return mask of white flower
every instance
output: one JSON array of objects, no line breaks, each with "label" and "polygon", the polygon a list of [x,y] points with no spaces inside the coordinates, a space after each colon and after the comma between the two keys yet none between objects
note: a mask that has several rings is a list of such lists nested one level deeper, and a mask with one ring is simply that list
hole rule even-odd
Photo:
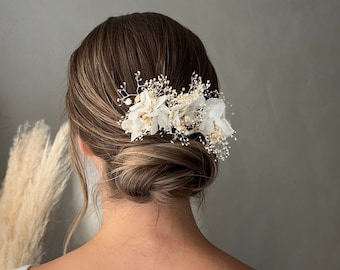
[{"label": "white flower", "polygon": [[215,98],[211,98],[207,100],[206,101],[206,105],[203,111],[203,120],[200,126],[200,132],[204,135],[210,135],[214,133],[215,133],[215,126],[219,127],[221,130],[224,137],[230,137],[234,132],[234,131],[229,122],[225,117],[225,104],[223,100],[221,99]]},{"label": "white flower", "polygon": [[121,125],[122,129],[126,131],[126,133],[131,133],[131,141],[133,141],[137,138],[142,136],[143,135],[144,123],[138,119],[133,120],[129,119],[128,119],[121,121]]},{"label": "white flower", "polygon": [[185,132],[185,135],[189,135],[198,131],[194,129],[186,128],[196,124],[201,120],[197,118],[200,116],[200,111],[204,105],[206,99],[201,95],[197,95],[196,91],[192,91],[194,92],[184,94],[177,97],[178,104],[172,107],[171,108],[171,115],[170,113],[171,125],[173,126],[178,130]]},{"label": "white flower", "polygon": [[169,109],[166,105],[167,96],[161,96],[157,97],[153,92],[149,91],[143,91],[140,95],[140,101],[134,105],[130,107],[129,111],[125,120],[123,120],[121,126],[126,132],[131,133],[131,141],[133,141],[137,138],[147,134],[154,135],[159,129],[163,128],[167,128],[168,122]]},{"label": "white flower", "polygon": [[217,90],[211,92],[205,91],[210,88],[210,82],[203,83],[201,77],[194,73],[191,78],[190,90],[179,93],[170,86],[166,76],[162,75],[147,81],[141,85],[140,72],[136,72],[135,78],[137,83],[136,94],[129,94],[125,87],[125,82],[118,90],[123,98],[118,100],[123,101],[129,108],[124,118],[120,123],[123,130],[127,133],[131,134],[131,141],[142,138],[147,135],[153,135],[160,131],[173,136],[171,142],[178,140],[184,145],[188,145],[190,140],[188,136],[195,133],[201,133],[200,139],[206,150],[210,153],[215,154],[217,158],[224,160],[229,154],[229,144],[227,138],[232,136],[235,132],[228,121],[225,116],[225,104],[223,98],[211,98],[211,93],[217,93]]}]

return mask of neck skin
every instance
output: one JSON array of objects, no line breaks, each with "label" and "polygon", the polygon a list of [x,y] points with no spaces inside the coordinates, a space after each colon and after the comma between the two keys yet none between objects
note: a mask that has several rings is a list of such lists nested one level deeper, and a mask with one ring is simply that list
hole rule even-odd
[{"label": "neck skin", "polygon": [[170,205],[160,205],[154,202],[142,204],[132,202],[124,200],[118,200],[114,201],[105,201],[103,205],[103,223],[97,235],[90,241],[74,253],[75,257],[70,260],[70,269],[112,269],[113,264],[118,269],[135,269],[136,265],[141,269],[174,269],[172,264],[181,262],[185,264],[187,269],[191,265],[187,265],[187,258],[191,258],[196,262],[198,259],[196,254],[201,254],[203,250],[207,250],[207,241],[201,233],[197,226],[188,200],[182,200]]},{"label": "neck skin", "polygon": [[[190,205],[189,200],[179,200],[169,205],[163,205],[153,202],[141,204],[125,200],[117,200],[113,201],[105,200],[103,204],[103,223],[101,228],[92,241],[98,246],[98,242],[105,245],[114,245],[128,241],[133,244],[143,243],[144,247],[147,242],[151,247],[160,246],[167,242],[177,245],[185,244],[187,239],[193,237],[203,237],[196,224]],[[112,244],[108,239],[115,239]]]},{"label": "neck skin", "polygon": [[[163,241],[170,241],[180,245],[179,241],[184,241],[188,238],[201,239],[205,239],[198,228],[192,212],[190,202],[188,198],[184,199],[176,199],[173,203],[164,205],[155,202],[143,203],[137,203],[123,199],[110,199],[110,191],[104,182],[101,189],[103,204],[102,202],[103,214],[103,223],[101,228],[98,233],[92,241],[97,244],[97,241],[104,242],[108,239],[115,239],[115,244],[119,241],[134,241],[139,242],[146,241],[151,245],[161,245]],[[93,162],[99,172],[105,172],[105,167],[104,162],[99,158],[95,156],[90,156]]]}]

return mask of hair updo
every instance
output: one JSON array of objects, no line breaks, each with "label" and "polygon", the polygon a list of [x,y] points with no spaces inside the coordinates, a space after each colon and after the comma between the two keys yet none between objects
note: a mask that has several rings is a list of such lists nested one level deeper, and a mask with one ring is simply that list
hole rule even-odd
[{"label": "hair updo", "polygon": [[145,136],[143,141],[131,141],[130,136],[124,132],[118,122],[128,109],[126,105],[120,106],[117,100],[120,94],[117,90],[122,83],[126,81],[126,87],[131,94],[136,92],[135,71],[141,71],[143,79],[150,79],[162,74],[167,76],[172,87],[179,90],[189,85],[191,76],[194,71],[205,80],[210,80],[212,90],[218,89],[217,75],[200,39],[192,32],[167,16],[154,13],[135,13],[124,16],[111,17],[99,25],[84,39],[79,48],[75,50],[70,59],[68,89],[66,97],[66,104],[71,130],[71,150],[75,166],[82,181],[86,196],[86,183],[77,154],[76,147],[78,135],[88,145],[94,154],[105,161],[105,176],[111,198],[124,198],[140,203],[155,201],[162,203],[170,203],[174,200],[200,194],[216,177],[217,167],[214,155],[208,153],[198,139],[197,134],[191,135],[189,146],[182,146],[180,142],[170,143],[170,137],[157,135]]}]

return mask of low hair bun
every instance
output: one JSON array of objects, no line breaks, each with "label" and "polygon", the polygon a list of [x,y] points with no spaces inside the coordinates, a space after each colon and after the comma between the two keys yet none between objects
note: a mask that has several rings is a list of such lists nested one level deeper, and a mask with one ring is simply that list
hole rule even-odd
[{"label": "low hair bun", "polygon": [[148,202],[154,200],[160,203],[169,203],[172,199],[184,198],[199,194],[216,179],[217,171],[217,164],[213,155],[207,153],[201,143],[194,141],[188,146],[183,146],[179,143],[173,144],[172,143],[142,144],[125,148],[119,154],[115,156],[113,161],[107,169],[107,174],[108,182],[112,189],[113,198],[124,198],[141,203]]}]

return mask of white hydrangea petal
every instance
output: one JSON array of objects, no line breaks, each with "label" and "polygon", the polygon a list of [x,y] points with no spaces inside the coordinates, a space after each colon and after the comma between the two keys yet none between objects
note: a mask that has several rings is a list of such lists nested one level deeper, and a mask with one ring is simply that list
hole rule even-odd
[{"label": "white hydrangea petal", "polygon": [[157,109],[162,106],[163,106],[167,99],[167,96],[162,96],[158,97],[156,105],[155,104],[154,108]]},{"label": "white hydrangea petal", "polygon": [[168,126],[169,120],[169,114],[167,113],[161,112],[158,116],[158,123],[159,127],[164,129],[166,130]]},{"label": "white hydrangea petal", "polygon": [[139,130],[135,130],[131,132],[131,142],[136,140],[136,139],[142,135],[142,132]]},{"label": "white hydrangea petal", "polygon": [[137,103],[129,107],[129,111],[136,111],[141,109],[142,107],[143,109],[144,103],[140,102]]},{"label": "white hydrangea petal", "polygon": [[206,109],[207,109],[209,114],[209,118],[215,119],[216,118],[220,118],[224,116],[225,110],[225,104],[222,99],[212,98],[210,99],[208,99],[206,103],[207,104]]},{"label": "white hydrangea petal", "polygon": [[144,91],[140,94],[141,100],[140,104],[141,103],[145,105],[143,106],[149,106],[151,105],[151,101],[149,92],[148,91]]},{"label": "white hydrangea petal", "polygon": [[207,135],[209,135],[215,131],[214,125],[214,121],[211,119],[208,118],[203,121],[202,122],[200,126],[200,130],[202,134],[206,136]]},{"label": "white hydrangea petal", "polygon": [[136,120],[139,116],[140,111],[138,110],[134,111],[131,111],[128,116],[128,119],[134,121],[132,120]]},{"label": "white hydrangea petal", "polygon": [[152,120],[152,122],[150,134],[153,135],[157,133],[158,129],[158,124],[157,117],[154,117]]},{"label": "white hydrangea petal", "polygon": [[127,119],[123,121],[122,120],[121,125],[122,129],[128,132],[130,131],[130,127],[132,123],[131,124],[131,120]]},{"label": "white hydrangea petal", "polygon": [[215,124],[221,128],[223,133],[225,137],[229,137],[234,134],[235,131],[234,130],[231,126],[230,122],[226,119],[225,118],[223,119],[217,119],[215,120]]}]

